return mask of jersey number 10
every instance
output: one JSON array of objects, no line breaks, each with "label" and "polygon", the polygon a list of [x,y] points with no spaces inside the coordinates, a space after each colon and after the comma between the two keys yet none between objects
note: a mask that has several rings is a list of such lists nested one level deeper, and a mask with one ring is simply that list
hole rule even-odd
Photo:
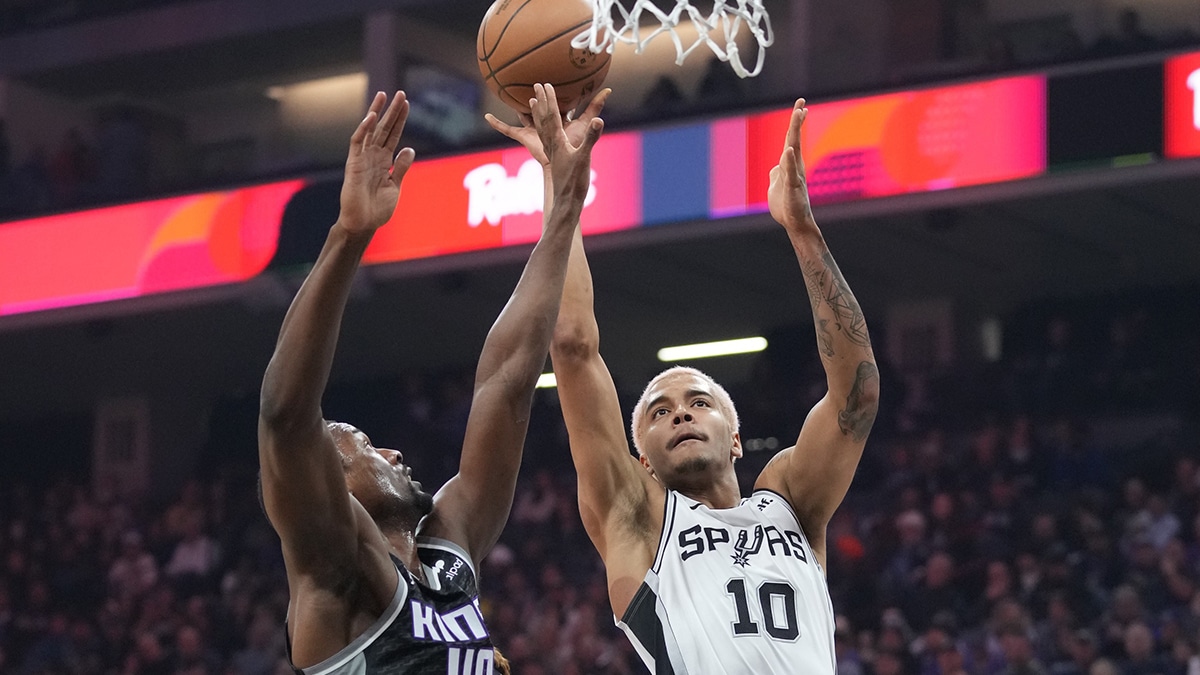
[{"label": "jersey number 10", "polygon": [[[800,634],[798,623],[795,590],[790,584],[783,582],[763,582],[757,590],[758,603],[765,632],[773,639],[784,641],[792,641],[798,638]],[[735,636],[760,634],[759,624],[754,621],[744,579],[731,579],[726,586],[727,594],[733,596],[737,621],[732,624]]]}]

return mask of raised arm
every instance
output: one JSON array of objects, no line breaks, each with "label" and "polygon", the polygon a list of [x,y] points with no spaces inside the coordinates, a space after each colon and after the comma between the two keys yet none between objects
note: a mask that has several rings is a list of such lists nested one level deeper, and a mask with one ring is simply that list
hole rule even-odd
[{"label": "raised arm", "polygon": [[262,385],[258,434],[264,504],[269,518],[280,537],[289,574],[314,574],[338,565],[355,552],[356,518],[344,477],[340,456],[322,415],[320,403],[331,368],[343,311],[358,263],[375,230],[391,217],[398,199],[401,180],[414,161],[414,153],[408,147],[393,157],[410,107],[404,94],[398,92],[384,113],[387,97],[379,92],[351,139],[340,201],[340,213],[315,264],[288,311]]},{"label": "raised arm", "polygon": [[879,377],[863,313],[837,266],[814,219],[809,201],[800,146],[801,129],[808,112],[803,98],[795,105],[779,166],[772,169],[768,199],[772,216],[785,228],[798,259],[812,308],[819,350],[827,378],[828,392],[810,411],[795,446],[779,453],[765,468],[756,486],[774,489],[790,500],[821,562],[825,562],[825,528],[847,492],[859,462],[878,407]]},{"label": "raised arm", "polygon": [[574,142],[566,135],[551,85],[535,85],[536,98],[532,103],[534,123],[547,156],[555,188],[553,208],[546,213],[541,238],[535,246],[515,290],[486,337],[477,369],[473,399],[465,436],[459,472],[436,494],[434,511],[427,517],[420,534],[447,538],[463,546],[476,562],[481,560],[493,546],[503,528],[510,510],[536,381],[542,372],[558,310],[573,232],[577,226],[590,183],[590,154],[603,129],[603,120],[591,118],[581,139]]},{"label": "raised arm", "polygon": [[[577,233],[572,248],[559,318],[551,348],[551,356],[557,380],[560,403],[569,436],[570,451],[578,475],[578,498],[581,516],[586,529],[602,558],[608,561],[611,546],[614,555],[629,556],[628,537],[629,530],[648,530],[646,518],[660,514],[650,503],[661,504],[662,488],[630,453],[623,417],[614,383],[599,350],[599,330],[594,313],[592,280],[581,237]],[[652,557],[654,545],[652,541],[648,550]]]},{"label": "raised arm", "polygon": [[[599,352],[599,331],[594,312],[592,280],[584,250],[581,231],[574,234],[558,318],[550,350],[564,419],[570,437],[570,451],[578,474],[578,497],[582,520],[588,533],[606,565],[614,614],[621,616],[653,560],[662,510],[663,490],[631,454],[615,384]],[[514,127],[489,116],[492,127],[524,145],[544,166],[547,162],[538,138],[525,118],[523,127]],[[611,92],[605,88],[591,103],[583,115],[568,126],[568,133],[578,133],[592,116],[598,115]],[[547,195],[551,195],[552,182],[547,171]],[[553,201],[547,198],[547,209]]]}]

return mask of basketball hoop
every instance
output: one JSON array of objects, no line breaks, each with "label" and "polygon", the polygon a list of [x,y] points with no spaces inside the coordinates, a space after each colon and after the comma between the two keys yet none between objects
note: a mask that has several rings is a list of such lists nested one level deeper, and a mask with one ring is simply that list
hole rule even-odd
[{"label": "basketball hoop", "polygon": [[[770,18],[761,0],[714,0],[713,10],[706,16],[688,0],[678,0],[669,14],[655,6],[652,0],[632,0],[633,4],[629,10],[618,0],[591,0],[594,7],[594,19],[592,25],[573,39],[572,46],[579,49],[587,48],[596,53],[603,51],[611,53],[617,43],[634,45],[636,53],[641,53],[649,42],[663,33],[669,33],[676,48],[676,64],[681,65],[687,57],[701,45],[707,45],[719,60],[729,63],[738,76],[744,78],[757,76],[761,72],[766,50],[774,41]],[[745,68],[735,40],[744,25],[753,35],[758,45],[757,61],[752,71]],[[689,19],[698,31],[696,41],[685,47],[676,28]],[[650,28],[643,34],[641,23],[644,12],[659,20],[659,26]],[[620,16],[614,17],[614,7]]]}]

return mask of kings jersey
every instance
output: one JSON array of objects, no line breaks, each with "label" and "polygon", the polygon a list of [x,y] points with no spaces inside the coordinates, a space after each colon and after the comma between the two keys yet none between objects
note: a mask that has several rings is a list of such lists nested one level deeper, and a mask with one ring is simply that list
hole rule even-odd
[{"label": "kings jersey", "polygon": [[654,563],[618,625],[626,633],[652,674],[757,675],[772,673],[834,674],[833,612],[824,574],[790,504],[775,492],[760,489],[732,509],[712,509],[677,492],[668,490],[662,535]]},{"label": "kings jersey", "polygon": [[396,592],[388,608],[372,626],[344,649],[317,665],[296,672],[307,675],[494,675],[493,648],[479,608],[477,583],[475,571],[466,553],[453,543],[443,540],[424,538],[418,540],[418,553],[428,585],[420,583],[397,561],[396,565],[400,579]]}]

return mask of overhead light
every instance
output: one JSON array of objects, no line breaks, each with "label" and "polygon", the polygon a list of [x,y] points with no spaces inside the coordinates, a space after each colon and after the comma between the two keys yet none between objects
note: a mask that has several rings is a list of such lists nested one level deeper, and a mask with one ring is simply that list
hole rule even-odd
[{"label": "overhead light", "polygon": [[739,354],[761,352],[769,345],[764,337],[751,337],[745,338],[705,343],[667,347],[660,349],[657,354],[659,360],[665,362],[672,362]]},{"label": "overhead light", "polygon": [[540,375],[536,383],[536,388],[556,388],[557,384],[555,375],[552,371],[551,373],[545,373]]}]

